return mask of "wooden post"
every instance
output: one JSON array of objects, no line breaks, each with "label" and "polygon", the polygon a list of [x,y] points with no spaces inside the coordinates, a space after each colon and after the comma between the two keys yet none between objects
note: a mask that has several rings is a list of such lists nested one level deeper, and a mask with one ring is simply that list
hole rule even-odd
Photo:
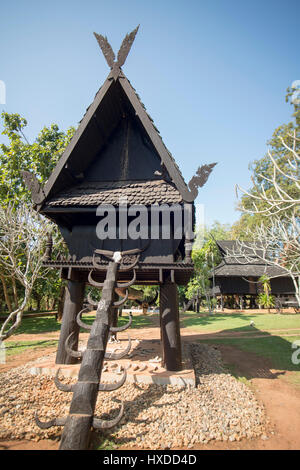
[{"label": "wooden post", "polygon": [[93,423],[93,419],[99,387],[103,362],[110,329],[112,316],[114,292],[118,267],[117,263],[111,261],[108,266],[107,273],[102,292],[102,297],[98,305],[96,313],[96,318],[92,326],[86,349],[83,355],[78,377],[78,382],[75,384],[69,412],[62,435],[60,446],[60,450],[82,450],[87,449],[89,444],[90,430]]},{"label": "wooden post", "polygon": [[[112,315],[111,326],[113,327],[117,327],[118,325],[118,319],[119,309],[116,308],[112,310]],[[117,333],[115,332],[113,333],[111,333],[110,336],[112,339],[117,340]],[[114,292],[113,301],[116,302],[119,300],[119,296],[115,293]]]},{"label": "wooden post", "polygon": [[70,340],[69,344],[72,350],[77,350],[78,344],[79,327],[76,320],[76,316],[83,307],[83,303],[85,283],[83,282],[69,280],[66,289],[62,322],[56,358],[56,364],[71,364],[78,363],[78,359],[70,356],[66,353],[65,346],[65,341],[73,331],[74,333]]},{"label": "wooden post", "polygon": [[179,320],[179,311],[177,285],[171,282],[166,282],[160,286],[160,316],[161,334],[163,354],[163,364],[166,369],[170,371],[178,371],[182,369],[181,344]]}]

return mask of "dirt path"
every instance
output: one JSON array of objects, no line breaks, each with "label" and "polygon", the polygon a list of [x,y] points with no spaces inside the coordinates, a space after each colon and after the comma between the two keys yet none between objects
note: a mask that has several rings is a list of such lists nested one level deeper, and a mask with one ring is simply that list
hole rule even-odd
[{"label": "dirt path", "polygon": [[[254,392],[259,400],[264,404],[270,423],[267,438],[261,439],[243,440],[239,442],[212,442],[208,444],[196,445],[192,448],[197,450],[250,449],[265,450],[269,449],[280,450],[300,449],[300,388],[284,381],[282,376],[286,376],[290,373],[272,369],[271,364],[265,359],[253,353],[244,352],[230,345],[216,345],[221,351],[224,363],[234,368],[236,375],[244,377],[249,381]],[[9,449],[13,450],[24,449],[30,449],[53,450],[58,448],[58,442],[42,440],[38,442],[26,441],[6,441],[0,442],[0,449]],[[36,358],[55,351],[55,347],[42,350],[33,351],[27,350],[19,356],[13,357],[4,365],[0,365],[0,372],[23,364]],[[153,339],[159,339],[160,335],[157,318],[153,316],[153,326],[140,329],[131,329],[131,337],[142,340]],[[226,337],[218,333],[210,334],[191,329],[182,328],[182,337],[187,341],[194,341],[198,339]],[[49,334],[39,335],[40,340],[49,339]],[[27,335],[26,340],[38,339],[36,335]],[[284,330],[273,330],[275,331],[285,331],[298,332],[298,329]],[[81,339],[87,338],[87,334],[82,334]],[[237,335],[225,336],[228,337],[236,337]],[[129,447],[121,446],[124,450]],[[57,337],[59,332],[54,332]],[[51,340],[55,337],[52,333]],[[266,336],[270,336],[269,330]],[[250,333],[249,337],[255,337]]]},{"label": "dirt path", "polygon": [[224,345],[217,345],[221,351],[224,362],[234,366],[237,374],[246,377],[250,382],[258,399],[265,405],[266,413],[270,420],[271,428],[274,428],[274,435],[270,434],[270,438],[266,440],[258,440],[246,443],[241,448],[288,450],[296,450],[300,449],[300,388],[285,382],[282,377],[290,373],[272,369],[269,362],[260,356],[253,353],[244,352],[232,346]]}]

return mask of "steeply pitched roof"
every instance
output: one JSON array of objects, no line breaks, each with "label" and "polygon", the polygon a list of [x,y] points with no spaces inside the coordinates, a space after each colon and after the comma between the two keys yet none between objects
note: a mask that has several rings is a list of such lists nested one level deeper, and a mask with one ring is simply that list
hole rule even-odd
[{"label": "steeply pitched roof", "polygon": [[259,257],[263,252],[257,247],[257,243],[251,247],[251,243],[247,242],[247,247],[240,246],[236,240],[218,240],[216,243],[223,258],[221,262],[214,270],[214,276],[227,277],[227,276],[234,277],[234,276],[241,277],[260,277],[263,275],[267,275],[268,277],[287,276],[286,270],[278,266],[269,264]]},{"label": "steeply pitched roof", "polygon": [[44,197],[39,209],[50,199],[56,196],[67,187],[76,186],[80,181],[79,177],[97,157],[107,144],[109,138],[124,116],[124,113],[129,114],[138,124],[141,130],[149,140],[171,180],[181,195],[182,199],[187,202],[192,202],[193,198],[174,159],[163,143],[161,137],[131,84],[120,69],[118,77],[114,76],[112,71],[96,95],[94,101],[88,108],[77,130],[42,190]]},{"label": "steeply pitched roof", "polygon": [[259,249],[257,243],[253,244],[253,248],[251,245],[251,242],[247,242],[247,247],[242,246],[235,240],[217,240],[216,243],[219,249],[221,256],[226,259],[226,263],[247,263],[246,255],[256,260],[254,261],[260,263],[260,257],[262,254],[262,250]]},{"label": "steeply pitched roof", "polygon": [[262,275],[266,275],[271,278],[281,276],[287,276],[286,270],[277,266],[272,266],[262,262],[257,264],[249,264],[229,263],[222,261],[214,270],[214,275],[217,277],[253,277],[258,278],[262,276]]}]

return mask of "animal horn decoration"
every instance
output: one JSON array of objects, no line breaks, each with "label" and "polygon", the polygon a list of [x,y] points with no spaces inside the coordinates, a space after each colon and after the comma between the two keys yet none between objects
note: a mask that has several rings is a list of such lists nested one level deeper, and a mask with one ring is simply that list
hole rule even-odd
[{"label": "animal horn decoration", "polygon": [[128,298],[129,292],[130,291],[126,290],[125,297],[119,301],[115,302],[114,301],[113,307],[115,307],[116,308],[121,306],[126,303],[126,302]]},{"label": "animal horn decoration", "polygon": [[39,427],[42,429],[47,429],[53,426],[64,426],[67,418],[54,418],[49,421],[45,422],[40,421],[40,420],[38,417],[37,412],[35,412],[35,421],[38,427]]},{"label": "animal horn decoration", "polygon": [[94,418],[92,424],[93,428],[100,430],[109,429],[110,429],[115,426],[119,423],[123,416],[124,410],[124,406],[122,403],[120,411],[117,417],[111,420],[103,420],[98,418]]},{"label": "animal horn decoration", "polygon": [[132,32],[126,35],[122,43],[117,56],[117,61],[115,61],[115,54],[113,50],[106,37],[103,36],[94,32],[97,41],[108,64],[111,69],[116,68],[121,68],[125,62],[126,59],[133,43],[136,35],[139,28],[139,24]]},{"label": "animal horn decoration", "polygon": [[95,287],[102,288],[104,284],[105,283],[100,283],[93,280],[92,278],[92,274],[93,270],[92,269],[89,273],[88,277],[88,281],[91,285]]},{"label": "animal horn decoration", "polygon": [[110,327],[110,331],[111,333],[115,333],[124,331],[130,327],[132,323],[132,319],[133,319],[131,312],[129,314],[129,321],[125,325],[118,327]]},{"label": "animal horn decoration", "polygon": [[93,300],[90,293],[88,293],[87,298],[87,300],[92,307],[97,307],[99,302],[100,301],[97,301]]},{"label": "animal horn decoration", "polygon": [[72,332],[67,338],[65,342],[65,347],[67,354],[73,357],[78,358],[82,358],[83,354],[83,352],[81,351],[76,351],[70,348],[69,343],[70,338],[73,336],[74,332]]},{"label": "animal horn decoration", "polygon": [[76,320],[78,325],[83,328],[87,330],[91,330],[92,326],[87,324],[83,322],[81,318],[82,314],[87,312],[88,310],[89,312],[89,308],[86,308],[82,310],[78,313]]},{"label": "animal horn decoration", "polygon": [[136,271],[134,268],[133,273],[133,278],[128,282],[127,283],[117,282],[117,288],[127,288],[134,284],[136,280]]},{"label": "animal horn decoration", "polygon": [[59,368],[56,373],[54,380],[56,386],[58,390],[66,392],[72,392],[74,388],[73,385],[65,384],[61,383],[58,377],[61,369]]},{"label": "animal horn decoration", "polygon": [[[54,380],[57,389],[66,392],[73,392],[69,414],[66,418],[54,418],[46,422],[41,422],[36,413],[35,418],[37,425],[43,429],[47,429],[52,426],[64,426],[60,446],[60,450],[83,450],[88,448],[90,431],[91,427],[102,430],[111,428],[119,423],[124,413],[123,403],[117,417],[107,421],[94,416],[98,392],[103,391],[107,392],[117,390],[125,383],[127,374],[125,369],[121,378],[115,383],[101,384],[101,375],[104,358],[118,360],[125,356],[131,349],[131,340],[128,334],[128,346],[120,352],[112,352],[106,351],[109,336],[111,332],[125,331],[131,324],[133,318],[130,314],[128,324],[121,327],[112,327],[113,309],[118,303],[114,304],[115,289],[117,288],[117,277],[124,253],[118,252],[105,252],[105,256],[110,258],[107,268],[105,281],[101,283],[102,289],[101,299],[97,305],[96,316],[92,325],[86,325],[81,319],[81,315],[90,309],[88,307],[79,312],[77,316],[77,321],[79,325],[90,330],[87,346],[84,352],[73,350],[70,345],[73,331],[65,341],[65,349],[69,356],[82,359],[76,384],[64,384],[59,379],[60,368],[58,369]],[[139,256],[141,249],[131,250],[129,254]],[[88,300],[92,305],[96,305],[89,296]],[[135,273],[130,285],[136,280]]]},{"label": "animal horn decoration", "polygon": [[122,358],[130,352],[131,348],[131,339],[129,335],[128,336],[128,344],[126,348],[127,349],[125,349],[119,353],[113,352],[106,352],[105,355],[105,359],[116,360],[118,360]]},{"label": "animal horn decoration", "polygon": [[125,383],[127,377],[127,373],[125,368],[124,371],[122,378],[119,381],[115,383],[105,384],[99,384],[99,391],[114,391],[118,389]]}]

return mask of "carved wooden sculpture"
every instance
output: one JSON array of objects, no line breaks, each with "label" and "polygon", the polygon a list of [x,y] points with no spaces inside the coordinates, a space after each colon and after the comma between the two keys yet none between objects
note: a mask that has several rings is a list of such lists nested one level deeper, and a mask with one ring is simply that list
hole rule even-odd
[{"label": "carved wooden sculpture", "polygon": [[[170,237],[156,239],[149,234],[152,242],[137,255],[137,246],[141,247],[142,241],[123,237],[114,237],[103,239],[97,235],[96,227],[99,221],[97,207],[108,204],[115,209],[119,218],[123,210],[119,199],[125,195],[130,205],[143,205],[149,218],[153,205],[178,207],[182,217],[187,211],[191,217],[191,225],[195,224],[195,213],[194,200],[197,196],[199,187],[204,185],[215,164],[202,165],[187,186],[173,157],[164,144],[158,131],[135,90],[123,72],[122,68],[139,27],[126,36],[116,57],[107,39],[101,35],[94,33],[98,43],[111,70],[107,78],[84,115],[75,134],[57,164],[45,185],[41,187],[36,177],[28,172],[23,173],[24,181],[31,190],[36,210],[52,220],[58,225],[69,252],[69,258],[51,259],[52,244],[48,243],[46,265],[60,270],[61,278],[68,281],[62,324],[56,360],[56,364],[71,364],[82,360],[77,385],[70,387],[61,384],[56,376],[56,385],[64,390],[74,392],[69,415],[66,419],[58,418],[43,424],[37,419],[39,426],[64,425],[61,449],[82,449],[87,447],[90,426],[104,428],[106,424],[94,417],[95,404],[98,390],[111,390],[113,386],[100,386],[101,371],[109,334],[121,331],[116,325],[116,315],[112,313],[129,298],[136,295],[130,285],[160,285],[160,318],[163,360],[165,369],[177,371],[182,368],[177,285],[186,285],[193,273],[192,253],[192,233],[185,231],[184,216],[178,226],[184,229],[179,237],[174,237],[175,221],[170,222]],[[81,317],[83,313],[84,291],[86,284],[103,289],[102,298],[98,304],[88,295],[89,306],[97,308],[96,318],[91,328],[85,324]],[[79,326],[91,331],[86,351],[82,353],[78,349]],[[121,224],[113,226],[120,234]],[[121,297],[121,301],[115,301],[115,292]],[[161,232],[163,224],[161,220],[158,225]],[[122,412],[112,423],[120,419]],[[125,373],[119,385],[124,382]]]},{"label": "carved wooden sculpture", "polygon": [[[131,320],[123,327],[111,327],[113,310],[126,302],[127,296],[120,302],[114,302],[114,290],[117,283],[118,270],[127,270],[127,267],[122,267],[122,258],[127,253],[114,252],[110,257],[106,278],[103,284],[102,296],[97,306],[96,317],[91,327],[87,325],[80,319],[83,312],[79,312],[77,319],[78,325],[90,331],[86,350],[82,352],[71,348],[69,342],[74,333],[71,333],[65,343],[65,349],[71,357],[82,360],[77,383],[70,386],[62,384],[58,379],[59,369],[55,378],[55,384],[59,390],[73,393],[69,414],[66,418],[55,418],[47,422],[41,422],[36,413],[35,419],[38,426],[44,429],[54,426],[64,426],[60,446],[60,450],[83,450],[88,448],[91,427],[98,429],[108,429],[116,425],[123,416],[123,404],[117,417],[109,421],[102,420],[94,416],[94,414],[98,391],[109,391],[116,390],[124,384],[126,379],[126,370],[118,383],[109,385],[100,383],[103,359],[118,360],[125,356],[131,350],[130,336],[127,348],[120,353],[107,353],[106,350],[109,333],[123,331],[131,325]],[[136,256],[135,262],[129,269],[133,269],[139,258],[140,249],[132,250],[130,254]],[[135,275],[131,282],[126,283],[128,287],[135,282]],[[108,256],[106,252],[97,251],[102,254]]]}]

